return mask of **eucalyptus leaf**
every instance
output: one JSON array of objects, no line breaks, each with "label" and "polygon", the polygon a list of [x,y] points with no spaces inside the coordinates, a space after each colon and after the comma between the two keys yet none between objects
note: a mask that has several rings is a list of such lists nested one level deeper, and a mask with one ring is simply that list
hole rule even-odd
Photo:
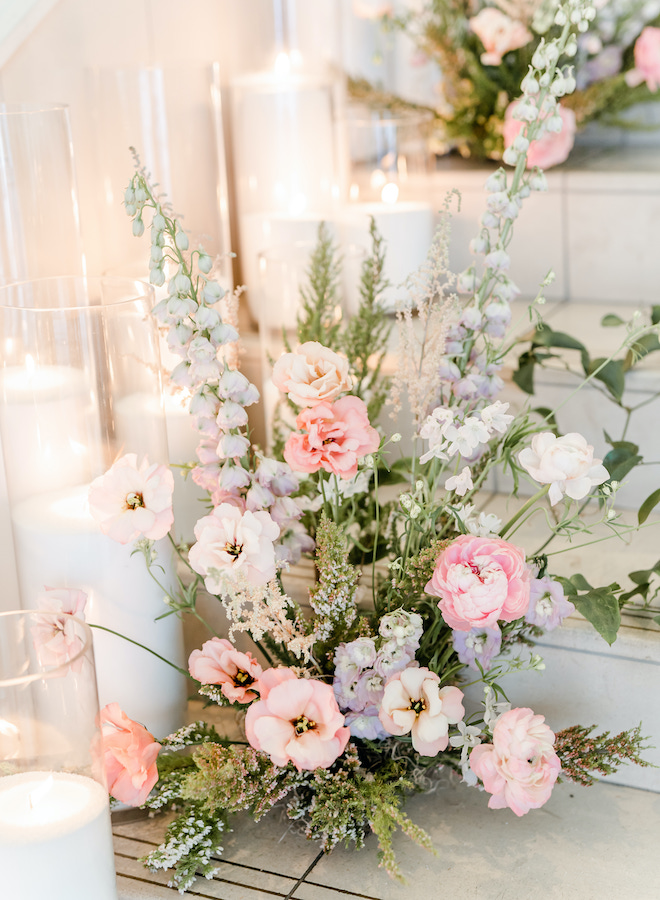
[{"label": "eucalyptus leaf", "polygon": [[625,374],[623,361],[619,360],[611,360],[603,365],[605,358],[601,358],[591,361],[585,374],[589,375],[596,371],[601,365],[602,367],[593,377],[604,384],[615,399],[620,402],[625,388]]},{"label": "eucalyptus leaf", "polygon": [[606,327],[616,327],[625,324],[623,319],[621,319],[618,315],[612,314],[606,314],[601,320],[601,326]]},{"label": "eucalyptus leaf", "polygon": [[595,588],[582,595],[572,596],[572,601],[578,610],[594,627],[610,646],[615,642],[621,621],[618,599],[608,588]]},{"label": "eucalyptus leaf", "polygon": [[641,524],[645,522],[652,511],[660,501],[660,489],[657,489],[647,497],[640,507],[638,514],[638,523]]}]

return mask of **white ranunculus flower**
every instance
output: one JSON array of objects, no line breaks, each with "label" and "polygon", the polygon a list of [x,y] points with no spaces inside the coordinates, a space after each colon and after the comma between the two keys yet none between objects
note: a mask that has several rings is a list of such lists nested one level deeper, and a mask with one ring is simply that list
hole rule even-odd
[{"label": "white ranunculus flower", "polygon": [[584,499],[593,487],[602,483],[609,478],[609,473],[600,459],[594,458],[592,445],[587,444],[586,439],[578,433],[569,433],[560,437],[550,432],[537,434],[533,437],[531,447],[523,449],[518,456],[520,463],[538,483],[550,485],[549,498],[553,506],[565,495],[576,500]]}]

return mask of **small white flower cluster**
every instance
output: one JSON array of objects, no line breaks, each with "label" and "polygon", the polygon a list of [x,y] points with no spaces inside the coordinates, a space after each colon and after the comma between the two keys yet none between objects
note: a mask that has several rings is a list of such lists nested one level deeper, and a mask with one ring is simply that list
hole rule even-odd
[{"label": "small white flower cluster", "polygon": [[478,537],[488,537],[497,536],[502,525],[502,521],[499,517],[492,513],[479,512],[477,515],[474,505],[467,503],[448,508],[463,533],[468,533]]},{"label": "small white flower cluster", "polygon": [[449,739],[449,744],[455,748],[461,748],[461,764],[462,781],[470,786],[475,786],[478,782],[477,776],[471,768],[469,762],[469,751],[481,743],[481,728],[474,726],[467,726],[462,720],[456,724],[459,733],[452,735]]},{"label": "small white flower cluster", "polygon": [[420,462],[424,463],[435,457],[446,462],[457,455],[468,461],[476,460],[495,435],[503,435],[514,417],[506,413],[510,404],[497,401],[472,414],[445,407],[437,407],[425,421],[420,431],[420,437],[429,442],[429,448],[420,458]]}]

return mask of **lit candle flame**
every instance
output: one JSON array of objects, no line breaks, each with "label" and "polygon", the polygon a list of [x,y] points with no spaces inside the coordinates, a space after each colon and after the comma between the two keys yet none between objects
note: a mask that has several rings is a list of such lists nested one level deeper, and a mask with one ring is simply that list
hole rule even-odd
[{"label": "lit candle flame", "polygon": [[397,202],[399,194],[399,186],[391,181],[390,183],[385,184],[381,192],[381,198],[384,203],[390,204],[394,204]]}]

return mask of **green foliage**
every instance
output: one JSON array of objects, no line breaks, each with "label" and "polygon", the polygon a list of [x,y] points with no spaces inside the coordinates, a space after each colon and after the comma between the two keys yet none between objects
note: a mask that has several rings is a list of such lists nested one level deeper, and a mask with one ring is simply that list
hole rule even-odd
[{"label": "green foliage", "polygon": [[567,597],[610,645],[616,640],[617,633],[621,623],[620,606],[617,594],[622,590],[616,582],[607,586],[595,588],[590,585],[582,575],[577,574],[570,578],[556,577],[563,587]]},{"label": "green foliage", "polygon": [[615,773],[622,763],[630,762],[646,768],[650,764],[640,756],[649,747],[647,738],[641,736],[641,725],[612,737],[609,732],[591,736],[596,726],[587,727],[576,725],[557,733],[554,747],[562,765],[562,776],[571,781],[586,785],[592,785],[598,776],[605,776]]},{"label": "green foliage", "polygon": [[302,307],[298,321],[298,342],[317,341],[328,347],[336,347],[339,337],[339,320],[337,313],[339,302],[339,282],[341,271],[341,263],[336,254],[336,249],[326,223],[321,221],[318,229],[317,243],[311,257],[307,274],[308,284],[300,288]]}]

